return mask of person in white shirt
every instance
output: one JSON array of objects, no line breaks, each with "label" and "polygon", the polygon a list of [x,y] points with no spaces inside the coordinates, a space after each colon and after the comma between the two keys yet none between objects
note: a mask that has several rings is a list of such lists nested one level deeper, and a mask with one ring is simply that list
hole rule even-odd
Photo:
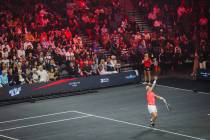
[{"label": "person in white shirt", "polygon": [[38,69],[37,73],[39,77],[39,82],[48,82],[49,80],[49,76],[46,70],[42,68],[44,67],[43,66],[39,66],[39,71]]},{"label": "person in white shirt", "polygon": [[114,70],[115,71],[107,71],[107,62],[104,61],[106,60],[102,59],[98,67],[98,71],[99,75],[104,75],[116,73],[118,72]]},{"label": "person in white shirt", "polygon": [[25,49],[24,51],[23,46],[21,46],[17,51],[17,56],[18,58],[25,57]]},{"label": "person in white shirt", "polygon": [[26,40],[23,45],[24,46],[24,50],[25,50],[30,47],[27,46],[31,46],[33,50],[33,46],[31,42],[27,40]]},{"label": "person in white shirt", "polygon": [[2,54],[3,59],[5,56],[7,58],[9,55],[9,51],[6,47],[2,49],[4,50],[1,52]]},{"label": "person in white shirt", "polygon": [[7,57],[3,57],[1,61],[1,63],[4,63],[8,68],[10,64],[10,61]]}]

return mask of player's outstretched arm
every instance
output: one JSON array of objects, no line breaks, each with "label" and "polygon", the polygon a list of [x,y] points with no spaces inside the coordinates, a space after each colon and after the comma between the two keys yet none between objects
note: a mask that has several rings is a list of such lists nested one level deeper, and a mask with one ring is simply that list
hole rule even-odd
[{"label": "player's outstretched arm", "polygon": [[155,96],[156,98],[164,101],[165,99],[162,97],[155,94]]}]

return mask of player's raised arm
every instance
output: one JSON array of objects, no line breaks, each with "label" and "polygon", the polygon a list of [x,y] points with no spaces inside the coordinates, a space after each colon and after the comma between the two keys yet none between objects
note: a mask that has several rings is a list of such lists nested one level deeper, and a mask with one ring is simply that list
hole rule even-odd
[{"label": "player's raised arm", "polygon": [[151,90],[153,90],[156,84],[158,78],[155,76],[154,79],[153,84],[152,82]]}]

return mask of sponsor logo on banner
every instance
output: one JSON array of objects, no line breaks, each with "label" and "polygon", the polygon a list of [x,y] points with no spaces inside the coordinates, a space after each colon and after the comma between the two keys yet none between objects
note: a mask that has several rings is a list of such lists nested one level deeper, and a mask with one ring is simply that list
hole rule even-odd
[{"label": "sponsor logo on banner", "polygon": [[109,78],[102,78],[101,80],[100,78],[100,83],[108,83],[110,81]]},{"label": "sponsor logo on banner", "polygon": [[80,83],[79,81],[75,82],[70,82],[69,85],[73,87],[77,87]]},{"label": "sponsor logo on banner", "polygon": [[10,90],[9,91],[9,95],[12,97],[19,95],[22,89],[21,87],[16,87],[18,88],[14,88]]},{"label": "sponsor logo on banner", "polygon": [[127,76],[124,77],[127,79],[135,79],[137,76],[133,74],[131,74]]},{"label": "sponsor logo on banner", "polygon": [[200,74],[204,77],[209,77],[210,75],[210,73],[206,72],[201,72]]}]

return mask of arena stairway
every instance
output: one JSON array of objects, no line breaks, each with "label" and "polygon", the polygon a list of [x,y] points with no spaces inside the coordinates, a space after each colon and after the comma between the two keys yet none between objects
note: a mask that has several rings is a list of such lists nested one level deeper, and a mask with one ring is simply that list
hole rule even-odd
[{"label": "arena stairway", "polygon": [[120,0],[120,3],[123,8],[122,11],[127,15],[128,15],[129,22],[133,22],[134,21],[136,22],[138,27],[139,27],[141,33],[145,32],[143,31],[146,30],[151,33],[152,31],[153,33],[152,29],[149,24],[147,20],[147,18],[144,12],[139,9],[138,7],[134,6],[134,2],[133,2],[129,0]]},{"label": "arena stairway", "polygon": [[[87,34],[81,31],[80,30],[79,35],[82,39],[83,43],[87,46],[93,46],[93,41],[89,38]],[[111,55],[110,52],[106,51],[101,45],[98,49],[98,54],[102,56],[103,58],[107,56],[110,56]]]}]

